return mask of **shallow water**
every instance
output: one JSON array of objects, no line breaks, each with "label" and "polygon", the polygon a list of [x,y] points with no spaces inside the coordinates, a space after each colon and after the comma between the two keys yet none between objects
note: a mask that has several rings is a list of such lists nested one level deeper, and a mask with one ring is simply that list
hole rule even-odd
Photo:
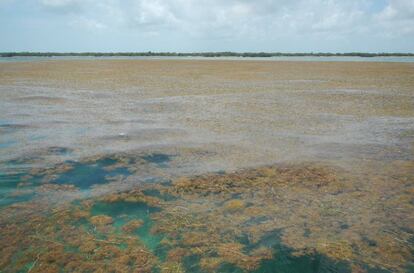
[{"label": "shallow water", "polygon": [[117,162],[110,159],[102,159],[104,160],[99,160],[90,164],[83,164],[74,162],[72,163],[69,162],[70,169],[66,172],[60,174],[56,179],[52,179],[50,183],[62,184],[66,184],[73,185],[81,189],[87,189],[96,184],[106,183],[108,179],[112,177],[119,176],[128,176],[130,173],[127,168],[121,167],[116,167],[110,170],[105,169],[114,165]]},{"label": "shallow water", "polygon": [[72,61],[66,61],[0,64],[0,272],[316,272],[413,272],[414,222],[414,111],[414,68],[411,64],[293,63],[152,60]]},{"label": "shallow water", "polygon": [[[283,165],[245,170],[234,173],[221,172],[192,177],[183,177],[169,181],[155,180],[120,191],[118,185],[123,183],[125,177],[118,177],[109,192],[96,195],[73,195],[71,199],[65,198],[65,202],[49,203],[54,198],[62,198],[67,191],[85,190],[75,183],[80,179],[96,181],[93,170],[90,177],[77,175],[76,169],[90,170],[89,158],[85,163],[78,163],[72,170],[58,165],[53,169],[31,170],[32,179],[19,179],[26,181],[36,181],[42,185],[34,189],[30,200],[15,199],[11,202],[4,203],[1,216],[4,221],[1,229],[6,257],[1,261],[6,272],[24,271],[40,261],[36,271],[45,272],[58,270],[71,271],[74,262],[81,272],[92,270],[118,270],[128,272],[141,267],[142,260],[134,262],[138,251],[146,254],[143,271],[154,272],[356,272],[360,271],[367,272],[409,271],[413,237],[410,220],[412,195],[409,191],[390,188],[393,192],[389,199],[376,204],[382,195],[364,190],[359,180],[342,171],[321,165],[308,164],[300,165]],[[121,167],[112,167],[122,161],[123,168],[127,168],[136,163],[125,155],[119,157],[119,161],[96,158],[96,166],[111,166],[115,174]],[[393,180],[409,190],[410,182],[396,176]],[[54,177],[64,176],[71,187],[62,187]],[[396,201],[400,211],[391,212]],[[384,188],[384,181],[375,181]],[[108,260],[111,265],[101,262]]]}]

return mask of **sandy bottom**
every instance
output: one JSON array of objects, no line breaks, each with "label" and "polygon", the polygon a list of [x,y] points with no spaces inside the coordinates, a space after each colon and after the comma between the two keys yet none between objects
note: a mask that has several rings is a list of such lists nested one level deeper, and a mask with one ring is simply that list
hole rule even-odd
[{"label": "sandy bottom", "polygon": [[413,272],[414,265],[414,63],[347,63],[166,60],[97,60],[93,61],[60,61],[0,64],[0,272],[316,272]]}]

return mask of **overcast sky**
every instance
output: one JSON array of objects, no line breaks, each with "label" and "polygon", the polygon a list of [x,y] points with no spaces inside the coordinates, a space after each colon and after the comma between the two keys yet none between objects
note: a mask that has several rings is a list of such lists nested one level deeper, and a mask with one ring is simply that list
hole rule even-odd
[{"label": "overcast sky", "polygon": [[256,51],[289,52],[348,52],[353,51],[376,52],[414,52],[414,0],[245,0],[0,0],[0,51],[134,51],[176,51],[180,52],[209,51]]}]

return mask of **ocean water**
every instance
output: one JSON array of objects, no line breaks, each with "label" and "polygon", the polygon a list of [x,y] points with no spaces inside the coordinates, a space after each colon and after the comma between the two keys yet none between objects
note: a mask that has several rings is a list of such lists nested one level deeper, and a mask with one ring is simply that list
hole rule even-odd
[{"label": "ocean water", "polygon": [[[0,272],[162,272],[353,273],[414,272],[413,190],[414,172],[414,124],[412,84],[409,66],[392,66],[384,75],[400,70],[405,73],[372,79],[372,74],[349,76],[354,68],[345,72],[341,66],[324,73],[323,67],[317,66],[304,72],[295,66],[293,76],[303,72],[300,79],[292,79],[292,73],[282,79],[273,79],[281,70],[254,72],[247,62],[238,62],[239,70],[193,64],[159,63],[155,70],[149,71],[150,62],[134,71],[122,66],[122,74],[139,81],[130,83],[126,89],[119,87],[109,90],[101,88],[101,80],[107,85],[119,81],[116,77],[102,75],[113,68],[111,62],[100,64],[91,71],[87,65],[82,73],[58,61],[61,70],[48,69],[45,76],[29,80],[21,76],[11,76],[17,67],[4,65],[7,76],[0,85]],[[78,78],[86,72],[98,74],[98,84],[87,87],[67,85],[67,73],[75,73]],[[176,95],[176,88],[183,92],[205,92],[189,95]],[[38,66],[24,75],[31,77],[40,71]],[[306,78],[315,68],[320,69],[314,79]],[[339,78],[348,85],[340,87],[335,86]]]}]

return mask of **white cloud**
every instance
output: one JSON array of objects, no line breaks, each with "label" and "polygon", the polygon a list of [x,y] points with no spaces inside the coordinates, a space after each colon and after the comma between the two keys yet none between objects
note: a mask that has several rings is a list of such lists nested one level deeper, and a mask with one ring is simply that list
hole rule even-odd
[{"label": "white cloud", "polygon": [[391,0],[389,4],[379,15],[380,18],[386,20],[407,20],[407,19],[411,21],[414,20],[414,1],[412,0]]},{"label": "white cloud", "polygon": [[[165,29],[179,31],[198,36],[203,35],[233,36],[248,35],[277,35],[329,32],[336,35],[340,33],[352,33],[366,31],[369,24],[377,30],[376,22],[385,29],[391,29],[394,21],[412,23],[414,16],[414,0],[392,0],[386,8],[379,14],[373,14],[366,10],[367,0],[298,0],[294,1],[280,0],[258,0],[254,1],[242,0],[128,0],[39,0],[42,5],[54,11],[71,13],[78,12],[79,16],[86,17],[90,20],[100,22],[104,25],[116,28],[128,27],[143,31],[159,31]],[[397,24],[401,28],[401,23]]]},{"label": "white cloud", "polygon": [[305,41],[310,38],[323,42],[323,40],[337,41],[352,40],[354,36],[364,36],[366,40],[374,40],[378,37],[399,37],[404,38],[407,34],[414,33],[414,0],[383,0],[380,5],[377,0],[224,0],[70,0],[37,0],[38,4],[48,12],[61,16],[59,20],[74,28],[97,29],[109,31],[113,33],[134,33],[138,35],[165,36],[165,35],[215,41],[221,40],[226,41],[236,40],[268,43],[277,40],[301,40]]},{"label": "white cloud", "polygon": [[376,15],[376,21],[380,27],[384,30],[383,35],[392,37],[404,35],[414,35],[414,0],[391,0],[389,4],[383,11]]},{"label": "white cloud", "polygon": [[72,27],[73,26],[83,29],[86,29],[94,31],[99,30],[103,30],[107,28],[108,27],[104,24],[98,21],[92,19],[86,18],[81,17],[74,20],[69,23]]}]

